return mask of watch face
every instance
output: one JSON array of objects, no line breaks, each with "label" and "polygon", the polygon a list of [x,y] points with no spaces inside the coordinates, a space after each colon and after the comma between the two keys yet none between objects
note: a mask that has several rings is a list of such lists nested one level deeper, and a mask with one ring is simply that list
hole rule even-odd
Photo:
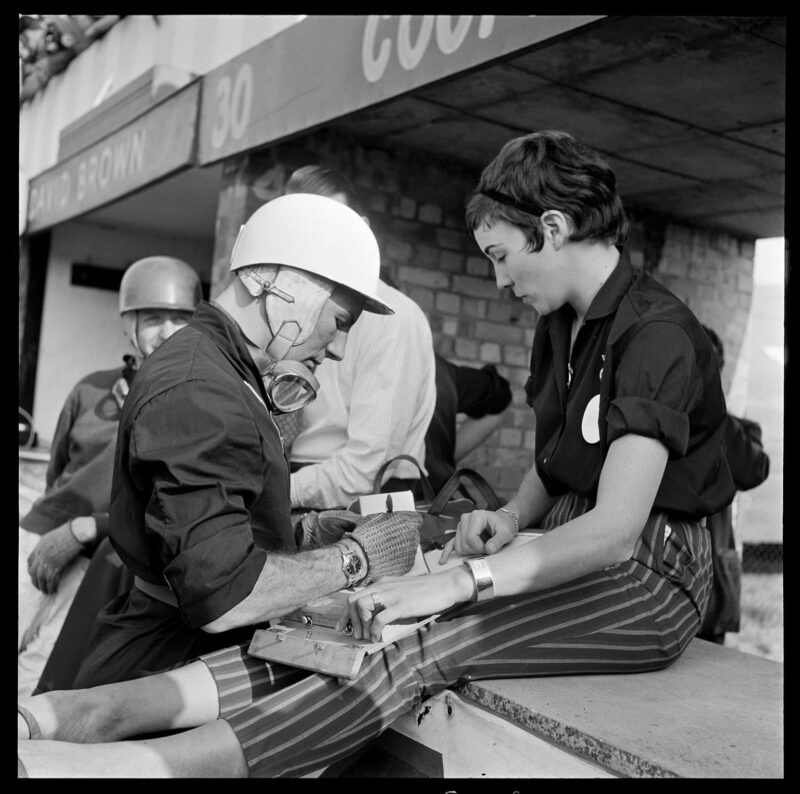
[{"label": "watch face", "polygon": [[344,565],[344,572],[349,577],[358,576],[361,572],[362,566],[362,562],[360,558],[357,554],[351,552],[347,554],[346,561]]}]

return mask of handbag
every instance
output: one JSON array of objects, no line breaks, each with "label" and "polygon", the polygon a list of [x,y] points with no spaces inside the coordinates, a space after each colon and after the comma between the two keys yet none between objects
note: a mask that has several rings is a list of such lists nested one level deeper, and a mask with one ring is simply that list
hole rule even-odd
[{"label": "handbag", "polygon": [[419,471],[422,500],[414,500],[417,511],[423,514],[423,522],[420,532],[420,544],[423,551],[443,547],[445,542],[451,538],[457,527],[461,515],[477,509],[496,510],[503,504],[487,480],[478,472],[470,468],[457,468],[445,483],[437,495],[418,462],[413,456],[402,454],[389,459],[382,465],[376,475],[373,485],[373,493],[379,493],[383,477],[389,466],[397,460],[405,460],[414,464]]}]

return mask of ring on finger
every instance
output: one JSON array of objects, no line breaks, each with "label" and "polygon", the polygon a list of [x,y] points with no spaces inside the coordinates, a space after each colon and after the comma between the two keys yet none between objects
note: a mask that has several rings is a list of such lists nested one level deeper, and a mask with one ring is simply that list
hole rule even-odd
[{"label": "ring on finger", "polygon": [[373,604],[373,613],[377,613],[385,609],[385,605],[381,601],[379,596],[376,597],[375,592],[370,594]]}]

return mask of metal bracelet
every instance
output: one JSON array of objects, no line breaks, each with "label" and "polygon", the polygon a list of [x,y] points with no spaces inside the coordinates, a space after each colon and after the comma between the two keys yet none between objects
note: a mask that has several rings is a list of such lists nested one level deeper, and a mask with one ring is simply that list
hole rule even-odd
[{"label": "metal bracelet", "polygon": [[503,512],[511,516],[514,522],[515,531],[514,532],[515,536],[519,534],[519,519],[516,513],[504,507],[501,507],[496,510],[496,512]]},{"label": "metal bracelet", "polygon": [[472,601],[478,602],[492,598],[494,595],[494,581],[488,564],[484,558],[466,558],[463,564],[471,574],[474,583]]}]

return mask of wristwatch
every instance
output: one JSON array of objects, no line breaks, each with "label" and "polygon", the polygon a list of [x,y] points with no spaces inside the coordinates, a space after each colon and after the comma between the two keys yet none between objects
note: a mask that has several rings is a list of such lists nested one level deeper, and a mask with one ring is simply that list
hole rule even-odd
[{"label": "wristwatch", "polygon": [[346,578],[347,582],[346,586],[350,587],[358,583],[366,575],[362,558],[349,542],[345,541],[339,541],[334,544],[341,554],[342,560],[342,571]]}]

